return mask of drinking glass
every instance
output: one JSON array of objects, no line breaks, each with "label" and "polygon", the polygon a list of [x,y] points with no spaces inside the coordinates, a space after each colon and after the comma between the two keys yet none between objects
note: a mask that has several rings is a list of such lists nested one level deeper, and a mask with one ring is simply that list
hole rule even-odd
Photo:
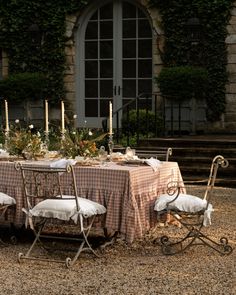
[{"label": "drinking glass", "polygon": [[107,151],[106,151],[104,146],[101,146],[98,153],[99,160],[101,161],[101,165],[104,166],[105,164],[106,159],[107,161],[107,155],[108,155]]}]

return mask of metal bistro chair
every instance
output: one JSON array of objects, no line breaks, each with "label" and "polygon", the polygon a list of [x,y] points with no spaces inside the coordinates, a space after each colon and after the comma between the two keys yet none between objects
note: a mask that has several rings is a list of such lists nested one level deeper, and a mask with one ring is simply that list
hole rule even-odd
[{"label": "metal bistro chair", "polygon": [[[2,192],[0,192],[0,219],[4,218],[6,220],[8,219],[8,215],[7,215],[10,209],[11,209],[14,211],[16,203],[16,202],[14,198]],[[15,235],[11,235],[11,241],[14,245],[16,243],[16,239]],[[9,244],[5,243],[0,237],[0,244],[4,246],[6,246]],[[11,226],[12,228],[12,223]]]},{"label": "metal bistro chair", "polygon": [[[35,239],[26,254],[19,253],[18,258],[19,263],[23,259],[29,259],[65,263],[68,268],[74,264],[80,255],[82,251],[87,250],[91,251],[94,255],[98,256],[92,248],[88,240],[88,236],[94,220],[96,216],[106,213],[106,208],[102,205],[87,199],[83,198],[77,196],[77,191],[75,175],[72,164],[64,168],[56,168],[41,166],[22,165],[21,163],[17,163],[15,168],[21,171],[27,207],[23,209],[27,216],[29,224],[35,235]],[[72,258],[68,256],[65,260],[59,259],[52,259],[48,257],[33,254],[36,244],[49,252],[54,249],[55,240],[71,240],[78,243],[78,247],[76,248],[76,252]],[[50,234],[45,231],[45,226],[52,223],[54,219],[66,221],[75,225],[76,229],[76,237],[70,236],[63,236],[59,233]],[[72,249],[66,249],[64,248],[60,250],[71,252]],[[54,243],[49,243],[52,239]],[[48,248],[48,243],[52,247]]]},{"label": "metal bistro chair", "polygon": [[148,158],[152,157],[156,158],[160,160],[169,161],[169,157],[172,156],[172,148],[167,148],[163,147],[162,149],[160,146],[160,148],[153,150],[149,150],[137,149],[136,152],[137,156],[139,156],[141,158]]},{"label": "metal bistro chair", "polygon": [[222,155],[218,155],[213,158],[211,166],[210,173],[206,189],[203,199],[190,195],[181,193],[181,184],[177,183],[170,183],[167,193],[160,196],[156,201],[154,209],[160,214],[165,212],[168,215],[179,222],[187,231],[187,235],[172,243],[167,236],[162,236],[160,242],[161,242],[162,252],[167,255],[173,255],[184,251],[191,246],[196,245],[206,245],[222,254],[230,254],[233,249],[228,243],[227,238],[221,236],[219,244],[202,232],[203,227],[211,224],[211,213],[213,209],[210,203],[218,169],[220,166],[224,168],[228,166],[228,162]]}]

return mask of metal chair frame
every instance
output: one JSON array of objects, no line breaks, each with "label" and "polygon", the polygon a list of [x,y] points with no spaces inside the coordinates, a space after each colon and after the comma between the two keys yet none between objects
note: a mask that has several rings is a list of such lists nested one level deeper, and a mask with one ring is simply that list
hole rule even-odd
[{"label": "metal chair frame", "polygon": [[169,158],[172,154],[172,148],[168,147],[170,148],[160,148],[153,150],[146,150],[138,149],[136,150],[136,154],[141,158],[145,158],[152,157],[157,158],[161,160],[169,161]]},{"label": "metal chair frame", "polygon": [[[0,218],[3,218],[9,209],[13,209],[14,211],[15,207],[15,203],[14,205],[12,204],[10,205],[6,204],[4,205],[0,205]],[[17,240],[16,236],[13,233],[10,238],[10,240],[12,244],[16,244]],[[5,246],[3,247],[8,246],[9,246],[9,244],[3,241],[1,237],[0,240],[0,245]],[[11,232],[13,232],[13,223],[11,223]]]},{"label": "metal chair frame", "polygon": [[205,209],[194,213],[185,212],[177,210],[170,209],[170,205],[177,199],[181,191],[183,184],[177,183],[170,183],[167,193],[172,196],[174,196],[173,200],[167,203],[167,214],[169,214],[179,222],[187,229],[188,233],[182,238],[176,242],[170,242],[169,237],[165,235],[161,237],[160,241],[163,254],[168,255],[173,255],[182,252],[186,250],[191,246],[198,245],[206,245],[223,255],[231,253],[233,249],[228,243],[228,239],[225,237],[221,237],[219,243],[213,240],[203,233],[202,230],[204,226],[203,223],[203,219],[205,211],[207,210],[210,203],[218,169],[220,167],[225,168],[228,166],[228,162],[222,155],[217,155],[212,161],[209,178],[207,184],[205,193],[203,199],[207,200]]},{"label": "metal chair frame", "polygon": [[[86,224],[83,216],[79,213],[80,207],[79,207],[75,174],[72,166],[70,164],[65,168],[53,168],[42,166],[21,165],[21,163],[17,163],[15,167],[21,172],[24,188],[25,201],[27,206],[26,210],[23,210],[27,215],[30,226],[34,233],[35,237],[31,245],[26,254],[20,253],[18,255],[18,261],[20,262],[24,259],[37,260],[53,262],[65,263],[67,268],[71,267],[76,261],[83,251],[91,251],[95,256],[100,257],[92,248],[88,240],[88,237],[96,215],[86,220]],[[30,217],[29,212],[37,202],[47,199],[52,199],[63,200],[63,194],[68,194],[73,197],[69,199],[74,199],[76,207],[76,211],[78,214],[78,223],[75,225],[78,230],[76,237],[67,237],[59,235],[58,236],[42,233],[46,225],[52,223],[52,218],[39,217],[41,218]],[[64,240],[78,242],[78,246],[73,257],[66,257],[66,259],[51,259],[50,257],[44,258],[45,257],[34,256],[33,251],[36,245],[38,245],[49,253],[52,250],[60,250],[52,247],[49,248],[44,242],[48,240]],[[61,176],[67,172],[71,183],[66,182],[66,188],[61,180]],[[72,249],[66,249],[69,253]]]}]

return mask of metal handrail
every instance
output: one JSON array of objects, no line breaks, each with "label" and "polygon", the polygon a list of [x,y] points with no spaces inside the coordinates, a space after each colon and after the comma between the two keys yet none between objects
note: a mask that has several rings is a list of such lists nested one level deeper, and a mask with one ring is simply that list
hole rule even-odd
[{"label": "metal handrail", "polygon": [[[120,122],[120,118],[121,118],[120,114],[125,112],[126,110],[127,116],[127,120],[129,123],[129,113],[131,109],[131,107],[136,101],[135,107],[137,114],[136,121],[137,129],[136,133],[137,137],[136,144],[138,145],[140,134],[139,118],[140,104],[140,99],[146,99],[145,106],[146,107],[141,109],[145,109],[146,113],[146,118],[145,122],[146,126],[146,136],[148,136],[149,127],[148,116],[148,112],[150,109],[148,104],[149,100],[154,98],[154,106],[155,122],[157,122],[157,96],[161,94],[158,92],[154,92],[156,93],[142,93],[140,94],[135,98],[131,100],[115,111],[112,113],[113,117],[116,117],[116,130],[114,140],[118,143],[119,143],[120,137],[120,128],[121,130]],[[108,117],[102,121],[102,125],[104,132],[107,132],[107,127]],[[130,131],[128,127],[127,134],[127,145],[131,144],[130,143]],[[154,133],[157,133],[157,129],[156,127],[156,132]],[[152,104],[153,106],[153,101]]]}]

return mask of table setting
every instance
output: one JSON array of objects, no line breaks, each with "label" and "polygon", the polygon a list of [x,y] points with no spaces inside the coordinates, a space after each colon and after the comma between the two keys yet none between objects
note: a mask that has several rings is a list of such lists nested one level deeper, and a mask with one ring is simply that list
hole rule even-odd
[{"label": "table setting", "polygon": [[[16,199],[16,209],[11,221],[18,226],[24,225],[24,216],[22,210],[24,206],[24,195],[23,186],[19,171],[15,169],[15,161],[22,161],[30,165],[45,165],[53,167],[61,167],[69,164],[73,165],[77,184],[78,196],[85,197],[106,207],[107,211],[102,223],[95,225],[111,231],[119,232],[128,243],[132,243],[133,239],[141,238],[145,232],[158,222],[153,209],[156,198],[167,190],[167,184],[171,181],[181,181],[182,178],[178,163],[162,161],[153,158],[145,159],[139,158],[132,147],[127,147],[124,153],[114,151],[112,120],[112,103],[109,104],[109,132],[105,134],[94,134],[88,127],[78,128],[68,128],[65,123],[65,109],[63,100],[61,104],[61,125],[55,137],[50,126],[48,113],[49,103],[45,100],[45,123],[44,130],[38,130],[31,124],[25,127],[21,127],[21,122],[15,120],[14,126],[9,125],[8,116],[6,118],[5,141],[0,150],[0,163],[0,190]],[[52,146],[51,138],[55,139]],[[68,181],[65,174],[64,181]]]}]

